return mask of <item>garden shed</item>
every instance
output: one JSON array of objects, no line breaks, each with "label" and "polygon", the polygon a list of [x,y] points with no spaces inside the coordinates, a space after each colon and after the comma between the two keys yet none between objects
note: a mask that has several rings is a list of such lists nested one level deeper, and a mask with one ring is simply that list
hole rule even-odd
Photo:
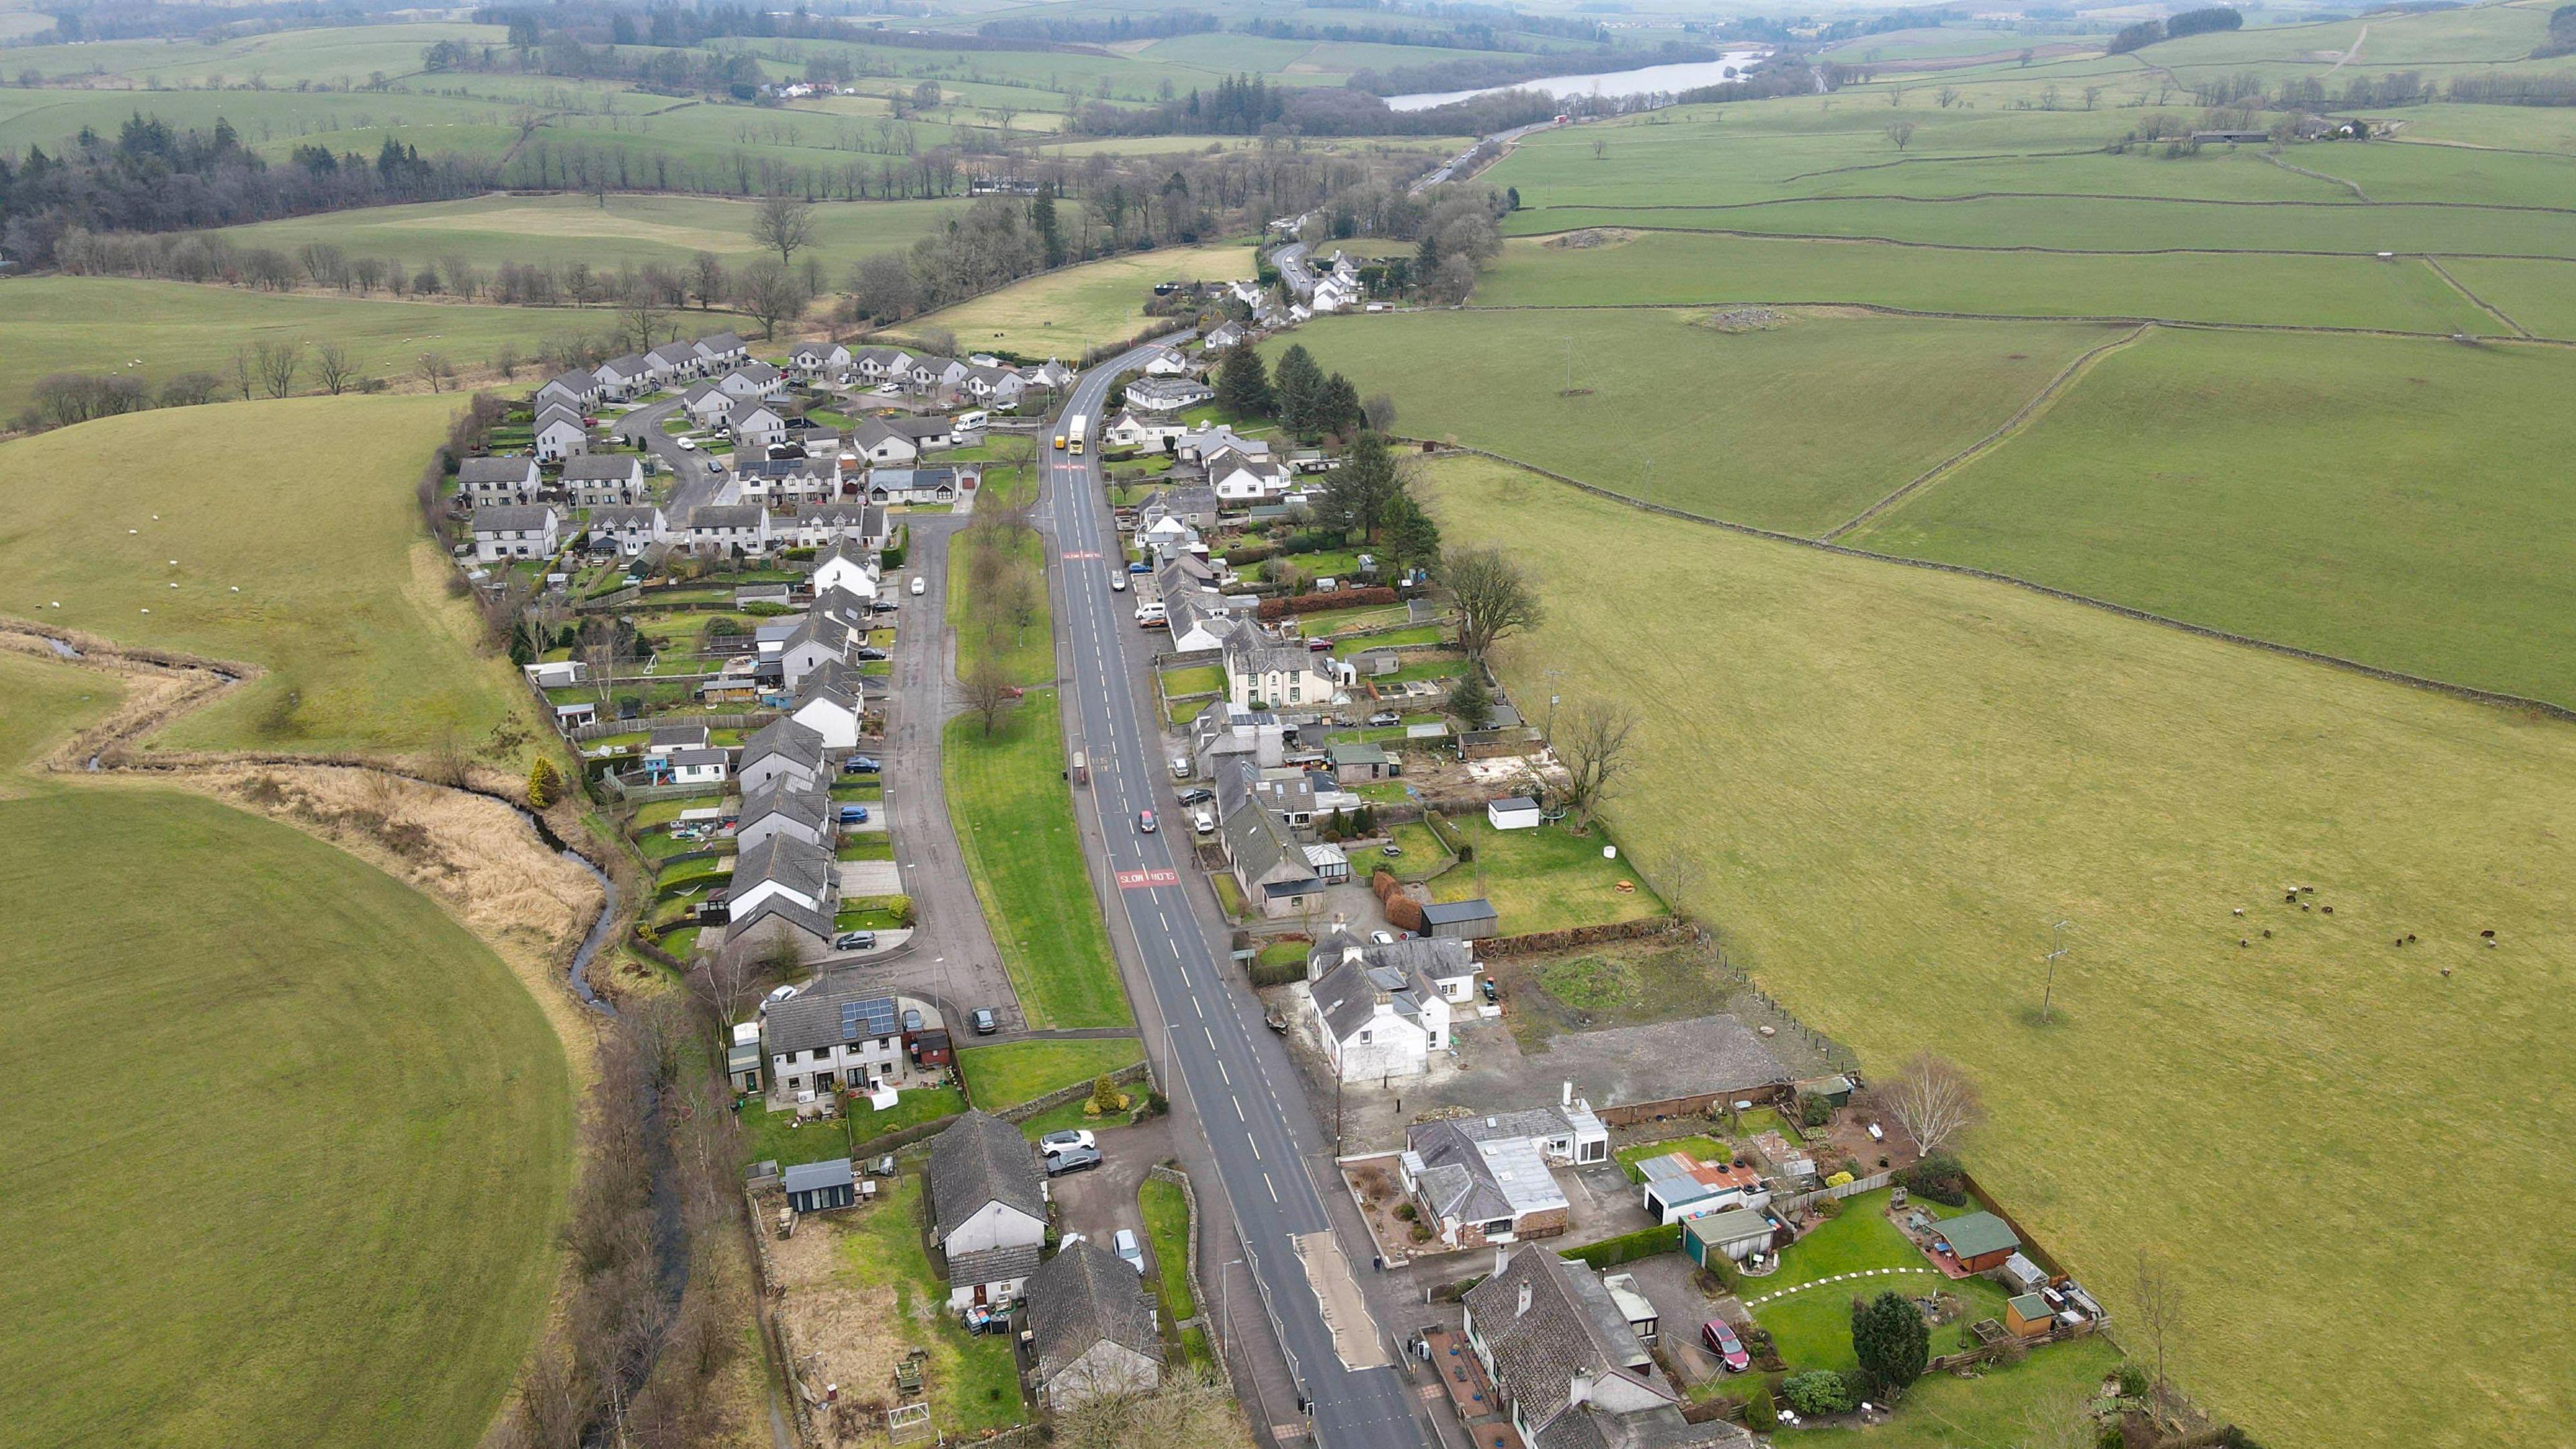
[{"label": "garden shed", "polygon": [[1487,811],[1489,823],[1496,831],[1504,831],[1535,828],[1541,824],[1541,811],[1538,802],[1532,798],[1515,796],[1489,801]]},{"label": "garden shed", "polygon": [[854,1176],[850,1160],[846,1157],[787,1167],[782,1180],[789,1207],[800,1213],[827,1211],[851,1206],[855,1200]]},{"label": "garden shed", "polygon": [[1706,1268],[1715,1256],[1738,1262],[1755,1253],[1770,1251],[1780,1226],[1766,1214],[1746,1207],[1682,1219],[1684,1252],[1694,1262]]},{"label": "garden shed", "polygon": [[1993,1213],[1979,1210],[1939,1222],[1936,1227],[1963,1268],[1973,1273],[2002,1267],[2020,1247],[2020,1241],[2013,1229]]},{"label": "garden shed", "polygon": [[1491,903],[1481,897],[1464,901],[1428,904],[1422,907],[1424,934],[1437,938],[1469,940],[1481,939],[1499,934],[1498,915]]},{"label": "garden shed", "polygon": [[2007,1330],[2018,1337],[2034,1337],[2046,1334],[2052,1326],[2052,1312],[2045,1298],[2037,1293],[2027,1293],[2013,1297],[2007,1302],[2004,1315],[2004,1324]]}]

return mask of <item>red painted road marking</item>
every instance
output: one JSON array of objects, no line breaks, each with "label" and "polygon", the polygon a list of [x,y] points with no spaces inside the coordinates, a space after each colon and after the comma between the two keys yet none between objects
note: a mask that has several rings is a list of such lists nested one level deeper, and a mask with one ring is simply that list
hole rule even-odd
[{"label": "red painted road marking", "polygon": [[1179,884],[1179,875],[1175,869],[1166,869],[1123,871],[1116,872],[1117,883],[1122,890],[1143,889]]},{"label": "red painted road marking", "polygon": [[1069,551],[1061,554],[1060,558],[1067,560],[1095,560],[1103,557],[1098,551]]}]

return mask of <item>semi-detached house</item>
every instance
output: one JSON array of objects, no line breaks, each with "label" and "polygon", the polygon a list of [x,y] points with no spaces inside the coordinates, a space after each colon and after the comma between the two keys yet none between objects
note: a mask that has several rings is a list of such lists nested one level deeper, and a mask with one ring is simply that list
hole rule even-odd
[{"label": "semi-detached house", "polygon": [[550,504],[488,506],[475,509],[470,523],[476,558],[487,562],[511,559],[551,559],[561,546],[560,517]]},{"label": "semi-detached house", "polygon": [[573,506],[586,508],[642,503],[648,493],[642,458],[629,454],[599,454],[570,459],[562,470],[561,483]]},{"label": "semi-detached house", "polygon": [[1227,677],[1229,702],[1238,706],[1273,710],[1331,704],[1337,687],[1324,670],[1326,657],[1299,644],[1283,642],[1254,627],[1235,630],[1225,641],[1222,656]]}]

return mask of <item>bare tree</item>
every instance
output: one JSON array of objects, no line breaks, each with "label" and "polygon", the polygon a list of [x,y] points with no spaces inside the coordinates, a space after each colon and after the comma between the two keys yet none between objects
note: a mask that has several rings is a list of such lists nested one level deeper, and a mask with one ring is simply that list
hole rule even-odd
[{"label": "bare tree", "polygon": [[659,333],[665,325],[665,313],[649,288],[638,284],[630,289],[627,298],[619,313],[619,325],[622,337],[636,353],[648,352],[660,342]]},{"label": "bare tree", "polygon": [[737,303],[741,310],[761,322],[764,338],[774,335],[779,321],[800,318],[809,299],[799,278],[785,266],[763,258],[742,269],[738,278]]},{"label": "bare tree", "polygon": [[1608,145],[1606,137],[1596,136],[1589,142],[1594,159],[1598,161],[1605,158]]},{"label": "bare tree", "polygon": [[2179,1336],[2180,1322],[2179,1294],[2166,1262],[2143,1247],[2138,1251],[2129,1313],[2141,1337],[2152,1353],[2155,1365],[2155,1385],[2160,1392],[2167,1384],[2167,1353],[2170,1340]]},{"label": "bare tree", "polygon": [[241,400],[251,400],[256,394],[256,383],[257,369],[250,349],[245,346],[236,348],[228,362],[232,386],[238,393]]},{"label": "bare tree", "polygon": [[505,380],[512,380],[522,363],[521,356],[515,344],[503,343],[496,351],[492,359],[493,369]]},{"label": "bare tree", "polygon": [[1059,1449],[1160,1449],[1173,1445],[1190,1445],[1200,1449],[1249,1449],[1252,1440],[1235,1397],[1204,1371],[1166,1375],[1157,1390],[1144,1394],[1096,1397],[1056,1417],[1054,1440]]},{"label": "bare tree", "polygon": [[1984,1120],[1985,1113],[1980,1092],[1966,1071],[1947,1059],[1930,1053],[1919,1053],[1907,1061],[1888,1090],[1888,1107],[1926,1156],[1949,1147],[1961,1135]]},{"label": "bare tree", "polygon": [[289,396],[301,364],[301,357],[294,344],[262,341],[256,344],[256,366],[262,389],[271,399]]},{"label": "bare tree", "polygon": [[356,382],[357,369],[354,359],[346,346],[335,341],[322,344],[316,351],[315,358],[317,377],[325,391],[332,395],[341,395]]},{"label": "bare tree", "polygon": [[453,366],[443,355],[433,352],[421,353],[416,362],[416,372],[431,388],[434,393],[449,390],[455,375]]},{"label": "bare tree", "polygon": [[710,252],[700,251],[693,256],[689,277],[690,288],[702,311],[711,308],[714,301],[724,296],[727,286],[726,271],[720,259]]},{"label": "bare tree", "polygon": [[742,1018],[764,987],[748,953],[719,951],[702,956],[691,968],[687,979],[694,994],[722,1028]]},{"label": "bare tree", "polygon": [[1452,593],[1459,615],[1459,647],[1472,659],[1481,660],[1496,642],[1513,632],[1537,626],[1543,617],[1537,599],[1518,566],[1496,549],[1469,549],[1450,555],[1441,571]]},{"label": "bare tree", "polygon": [[1916,128],[1910,120],[1892,123],[1885,127],[1885,135],[1901,153],[1907,148]]},{"label": "bare tree", "polygon": [[967,671],[963,680],[963,696],[967,706],[980,720],[986,737],[990,737],[1010,700],[1011,685],[998,658],[997,642],[988,640],[986,647]]},{"label": "bare tree", "polygon": [[1587,698],[1565,712],[1550,743],[1570,777],[1568,803],[1576,815],[1577,829],[1587,828],[1595,814],[1636,766],[1631,741],[1641,719],[1634,706],[1623,701]]},{"label": "bare tree", "polygon": [[777,252],[782,268],[792,265],[795,252],[813,244],[815,223],[812,204],[796,196],[782,194],[765,197],[757,206],[751,232],[753,240],[765,250]]},{"label": "bare tree", "polygon": [[1390,395],[1383,393],[1369,395],[1363,405],[1363,413],[1367,426],[1373,431],[1384,433],[1391,429],[1397,417],[1397,405]]}]

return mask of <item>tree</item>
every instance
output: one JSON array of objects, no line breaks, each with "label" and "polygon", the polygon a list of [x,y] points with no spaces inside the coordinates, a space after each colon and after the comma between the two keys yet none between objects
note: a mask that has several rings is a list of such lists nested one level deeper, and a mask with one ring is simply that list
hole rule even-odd
[{"label": "tree", "polygon": [[1606,137],[1596,136],[1590,142],[1591,151],[1595,160],[1599,161],[1605,158],[1608,145]]},{"label": "tree", "polygon": [[1876,1395],[1893,1398],[1922,1375],[1929,1356],[1929,1329],[1921,1312],[1903,1294],[1890,1291],[1866,1301],[1855,1300],[1852,1316],[1852,1340],[1860,1370]]},{"label": "tree", "polygon": [[852,315],[882,324],[900,320],[916,312],[921,304],[920,287],[901,253],[880,252],[867,256],[854,266],[847,283]]},{"label": "tree", "polygon": [[1889,1108],[1916,1143],[1919,1150],[1928,1156],[1954,1144],[1957,1138],[1985,1118],[1980,1092],[1965,1071],[1950,1060],[1927,1052],[1909,1058],[1888,1090]]},{"label": "tree", "polygon": [[300,354],[293,344],[262,341],[256,344],[256,368],[263,391],[271,398],[282,398],[290,394],[301,363]]},{"label": "tree", "polygon": [[1252,1441],[1235,1394],[1205,1370],[1166,1371],[1158,1388],[1147,1394],[1095,1396],[1055,1416],[1052,1440],[1055,1449],[1165,1449],[1180,1444],[1202,1449],[1248,1449]]},{"label": "tree", "polygon": [[1587,698],[1566,712],[1549,742],[1569,776],[1567,799],[1576,816],[1577,829],[1587,828],[1595,812],[1609,799],[1636,764],[1631,751],[1632,736],[1641,719],[1633,705],[1620,701]]},{"label": "tree", "polygon": [[619,313],[619,325],[622,339],[632,353],[648,352],[660,343],[661,333],[666,324],[666,314],[649,288],[638,285],[631,290]]},{"label": "tree", "polygon": [[991,736],[1010,701],[1010,684],[998,656],[999,651],[997,643],[982,650],[962,679],[964,703],[978,717],[987,738]]},{"label": "tree", "polygon": [[1317,511],[1318,521],[1327,527],[1359,531],[1372,543],[1393,499],[1401,495],[1402,485],[1391,453],[1383,439],[1374,433],[1361,433],[1341,465],[1328,477]]},{"label": "tree", "polygon": [[764,257],[743,268],[738,279],[737,307],[761,323],[763,338],[774,336],[779,321],[800,318],[809,299],[799,278],[789,268]]},{"label": "tree", "polygon": [[691,989],[720,1025],[727,1026],[743,1018],[763,988],[746,952],[717,952],[701,956],[691,968],[688,979]]},{"label": "tree", "polygon": [[505,381],[514,379],[518,368],[523,364],[521,356],[515,344],[505,343],[497,348],[491,360],[493,368]]},{"label": "tree", "polygon": [[1493,700],[1482,669],[1471,667],[1452,690],[1448,702],[1448,710],[1459,719],[1465,730],[1472,731],[1484,729],[1493,717]]},{"label": "tree", "polygon": [[532,762],[526,786],[526,801],[531,810],[541,812],[549,808],[559,798],[562,787],[561,775],[550,758],[540,753]]},{"label": "tree", "polygon": [[1331,375],[1319,392],[1314,407],[1313,426],[1317,431],[1335,435],[1346,435],[1357,431],[1363,423],[1361,404],[1354,384],[1344,375],[1338,372]]},{"label": "tree", "polygon": [[1535,627],[1543,618],[1538,601],[1517,564],[1494,548],[1464,550],[1449,556],[1442,571],[1459,613],[1459,647],[1472,659],[1481,660],[1496,642],[1517,630]]},{"label": "tree", "polygon": [[1440,555],[1440,535],[1436,522],[1405,492],[1399,491],[1389,502],[1381,518],[1383,537],[1379,552],[1388,569],[1397,575],[1436,563]]},{"label": "tree", "polygon": [[250,400],[255,397],[257,369],[250,349],[246,347],[236,347],[228,363],[231,385],[238,393],[241,400]]},{"label": "tree", "polygon": [[454,379],[454,367],[442,354],[431,352],[421,353],[416,362],[416,372],[431,388],[434,393],[448,390]]},{"label": "tree", "polygon": [[1915,125],[1910,121],[1893,122],[1885,128],[1885,135],[1901,153],[1907,148],[1915,131]]},{"label": "tree", "polygon": [[1382,433],[1390,431],[1397,417],[1397,406],[1392,397],[1384,393],[1371,394],[1364,402],[1362,409],[1366,426],[1371,430]]},{"label": "tree", "polygon": [[1323,374],[1302,344],[1292,344],[1281,355],[1272,372],[1275,416],[1291,434],[1304,434],[1311,431],[1314,407],[1324,384]]},{"label": "tree", "polygon": [[1093,1114],[1105,1116],[1120,1110],[1126,1095],[1120,1092],[1111,1074],[1102,1072],[1094,1079],[1089,1105]]},{"label": "tree", "polygon": [[765,197],[756,209],[751,233],[753,240],[765,250],[776,251],[782,268],[792,265],[795,252],[813,244],[815,223],[812,204],[796,196],[781,194]]},{"label": "tree", "polygon": [[1238,345],[1225,353],[1217,371],[1215,400],[1220,410],[1237,417],[1267,416],[1273,408],[1273,389],[1259,354],[1249,345]]},{"label": "tree", "polygon": [[356,380],[356,367],[353,356],[345,345],[335,341],[322,344],[315,353],[317,377],[327,393],[335,396],[343,394]]},{"label": "tree", "polygon": [[2179,1335],[2180,1307],[2178,1293],[2166,1262],[2143,1247],[2138,1251],[2129,1313],[2144,1344],[2152,1354],[2155,1363],[2154,1384],[2160,1393],[2166,1385],[2167,1352],[2170,1340]]}]

